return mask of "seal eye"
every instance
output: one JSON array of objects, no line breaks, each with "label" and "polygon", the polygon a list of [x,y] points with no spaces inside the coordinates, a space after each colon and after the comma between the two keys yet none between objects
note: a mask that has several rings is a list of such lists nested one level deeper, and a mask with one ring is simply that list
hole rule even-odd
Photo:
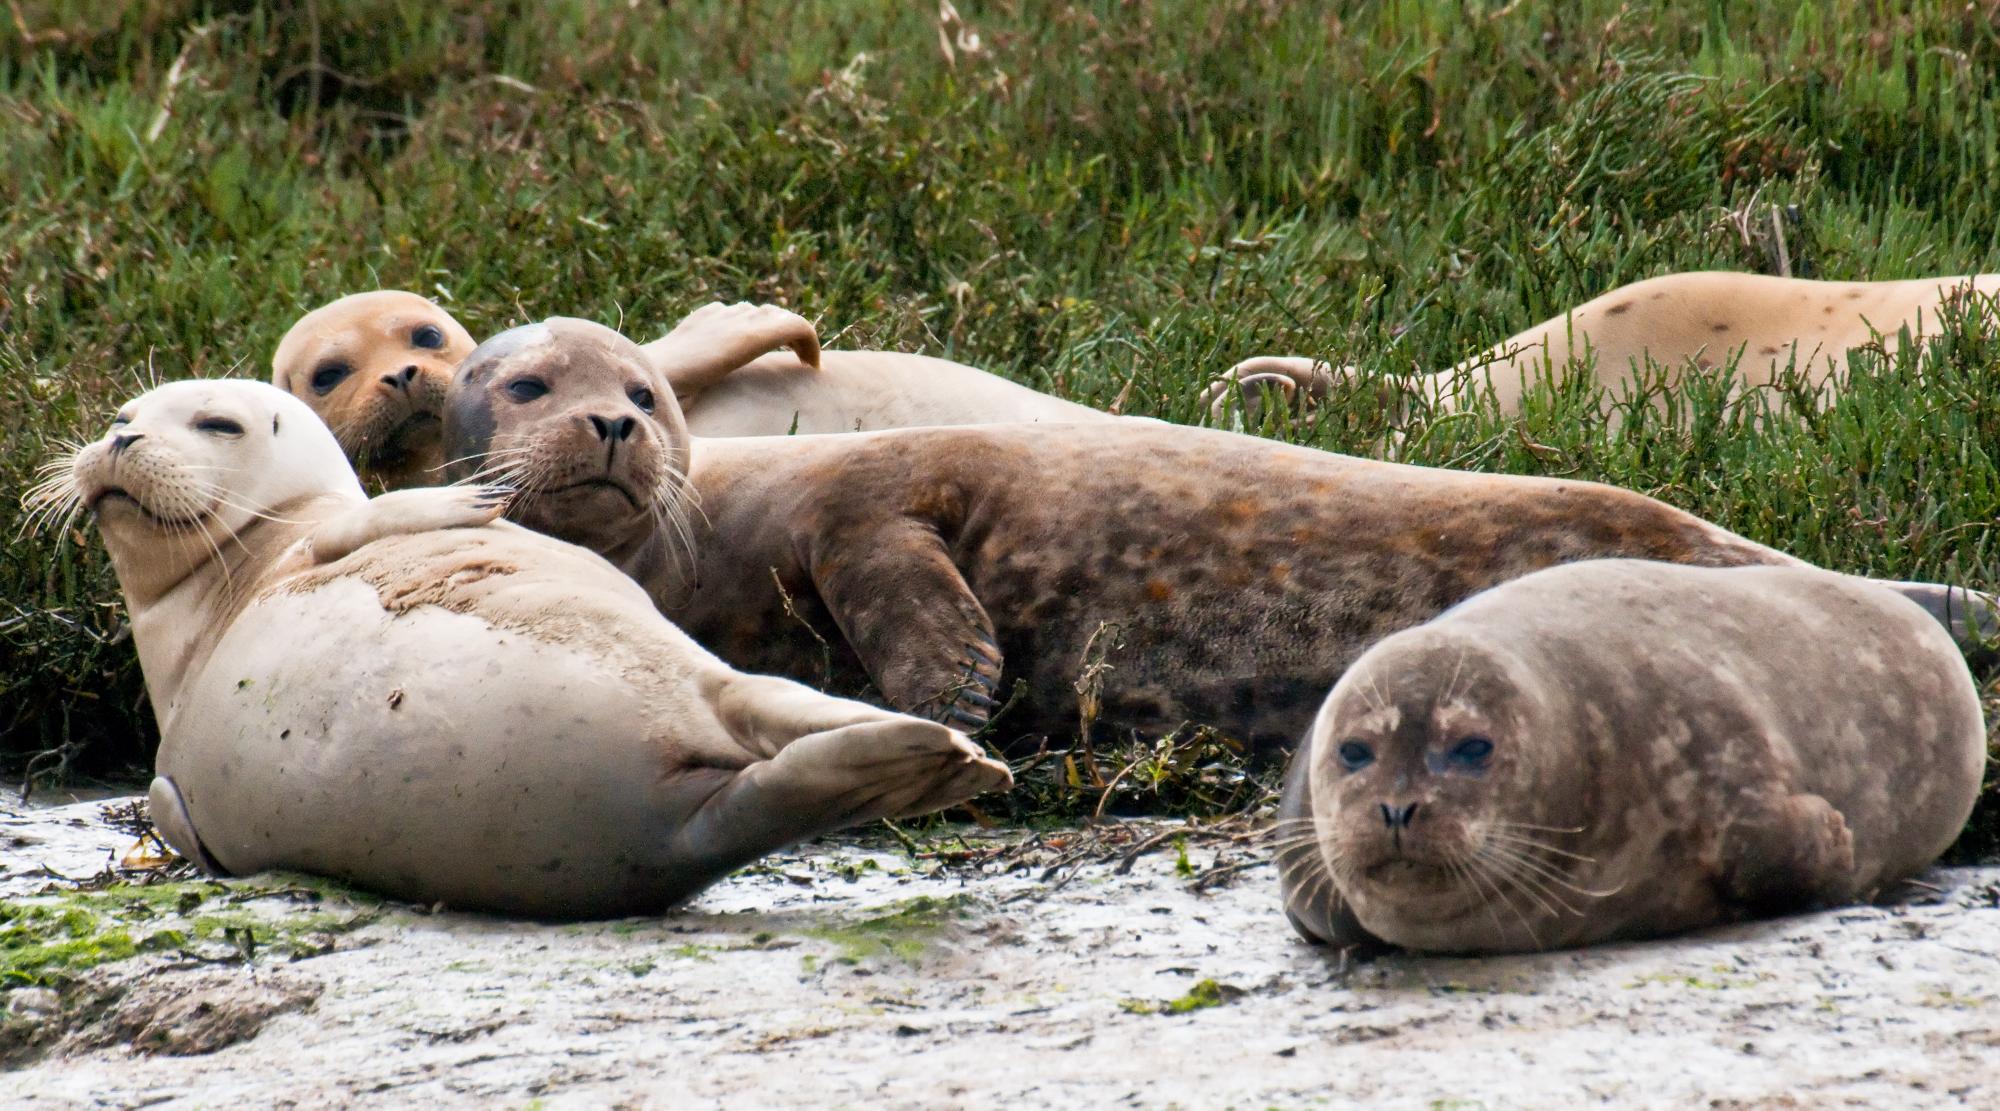
[{"label": "seal eye", "polygon": [[316,369],[310,380],[310,386],[316,394],[323,396],[328,393],[352,373],[352,367],[347,364],[339,362],[333,362],[322,365]]},{"label": "seal eye", "polygon": [[197,422],[194,426],[196,430],[206,433],[224,436],[241,436],[244,432],[243,426],[235,420],[219,417],[208,417]]},{"label": "seal eye", "polygon": [[444,344],[444,338],[440,329],[433,325],[426,324],[415,329],[411,336],[411,342],[413,346],[426,349],[440,349]]},{"label": "seal eye", "polygon": [[535,400],[547,394],[549,390],[545,382],[537,378],[529,377],[515,380],[506,386],[507,391],[514,400],[524,403]]},{"label": "seal eye", "polygon": [[1375,757],[1372,747],[1362,742],[1350,740],[1341,744],[1337,751],[1340,762],[1347,771],[1355,771],[1372,763]]},{"label": "seal eye", "polygon": [[637,387],[628,392],[628,396],[643,412],[650,414],[654,413],[656,401],[655,396],[651,390],[645,387]]},{"label": "seal eye", "polygon": [[1450,763],[1473,769],[1483,768],[1489,760],[1494,748],[1493,742],[1487,738],[1479,736],[1473,736],[1462,739],[1450,752]]}]

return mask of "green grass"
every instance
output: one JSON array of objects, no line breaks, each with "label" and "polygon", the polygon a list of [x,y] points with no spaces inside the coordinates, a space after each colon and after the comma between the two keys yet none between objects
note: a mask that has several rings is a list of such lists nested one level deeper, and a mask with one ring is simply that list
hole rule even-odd
[{"label": "green grass", "polygon": [[[1246,354],[1318,353],[1379,376],[1440,367],[1615,284],[1672,270],[1766,266],[1720,219],[1751,198],[1800,208],[1793,252],[1814,277],[1889,278],[2000,269],[2000,36],[1981,4],[1402,0],[1325,5],[1183,0],[960,3],[980,48],[943,57],[931,5],[838,3],[218,3],[26,0],[0,25],[0,488],[19,489],[54,437],[95,432],[147,366],[164,376],[267,373],[269,352],[296,315],[343,292],[382,286],[416,289],[444,300],[476,334],[559,312],[620,324],[643,340],[710,298],[776,300],[817,318],[833,344],[917,350],[961,358],[1087,403],[1106,404],[1130,384],[1128,411],[1193,421],[1202,380]],[[1603,479],[1642,490],[1808,559],[1843,570],[1996,585],[2000,344],[1969,323],[1927,353],[1861,379],[1834,411],[1763,416],[1695,386],[1615,436],[1575,390],[1538,396],[1518,430],[1488,413],[1416,426],[1404,453],[1420,463]],[[0,755],[52,775],[145,764],[155,737],[112,580],[88,536],[13,538],[20,510],[0,501]],[[1334,449],[1373,451],[1384,419],[1366,390],[1342,398],[1314,428],[1265,431]]]}]

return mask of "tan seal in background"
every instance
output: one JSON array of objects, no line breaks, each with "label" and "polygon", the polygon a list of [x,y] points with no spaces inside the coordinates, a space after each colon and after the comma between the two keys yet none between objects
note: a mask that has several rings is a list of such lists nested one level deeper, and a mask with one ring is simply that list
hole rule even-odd
[{"label": "tan seal in background", "polygon": [[[1526,330],[1451,370],[1409,379],[1407,392],[1434,412],[1458,412],[1490,388],[1501,414],[1517,416],[1527,385],[1562,374],[1574,359],[1591,372],[1613,401],[1634,384],[1636,370],[1651,361],[1669,374],[1734,365],[1743,388],[1767,387],[1789,365],[1818,387],[1847,366],[1849,351],[1871,345],[1877,333],[1892,352],[1904,327],[1917,337],[1936,331],[1944,302],[1970,295],[1990,297],[2000,289],[2000,273],[1873,282],[1824,281],[1713,271],[1670,274],[1625,285]],[[1262,356],[1242,361],[1202,395],[1216,419],[1224,419],[1240,394],[1254,405],[1269,391],[1306,408],[1322,399],[1345,372],[1308,357]]]},{"label": "tan seal in background", "polygon": [[[461,476],[480,472],[521,491],[510,517],[599,552],[640,581],[667,615],[730,663],[854,691],[870,683],[888,705],[974,728],[1008,702],[1002,737],[1072,736],[1089,723],[1161,734],[1187,723],[1213,725],[1266,751],[1296,745],[1336,678],[1365,647],[1495,584],[1562,562],[1622,555],[1714,566],[1798,562],[1646,496],[1596,483],[1447,471],[1357,459],[1220,431],[1139,422],[920,429],[838,436],[714,439],[687,436],[670,396],[630,341],[595,323],[559,318],[492,338],[459,367],[446,409],[445,437]],[[1918,583],[1902,586],[1945,620],[1963,616],[1964,593]]]},{"label": "tan seal in background", "polygon": [[1279,816],[1281,879],[1288,916],[1306,938],[1345,945],[1379,942],[1450,953],[1537,949],[1664,934],[1749,916],[1853,902],[1926,867],[1950,846],[1972,811],[1985,761],[1985,733],[1977,691],[1952,639],[1921,607],[1865,581],[1807,568],[1706,569],[1603,559],[1549,569],[1497,587],[1369,649],[1337,683],[1293,762]]},{"label": "tan seal in background", "polygon": [[727,668],[655,613],[642,590],[594,554],[498,521],[495,494],[483,488],[413,489],[366,501],[334,438],[299,400],[260,382],[170,383],[126,405],[107,435],[84,448],[37,500],[94,512],[132,615],[133,634],[162,737],[152,798],[155,821],[175,849],[223,873],[290,867],[335,876],[399,898],[556,918],[659,911],[764,853],[802,838],[873,818],[927,812],[1009,783],[1008,772],[951,729]]},{"label": "tan seal in background", "polygon": [[308,313],[291,327],[274,352],[272,383],[302,400],[331,428],[345,455],[365,477],[387,489],[436,484],[443,459],[439,445],[439,417],[451,372],[476,343],[450,313],[422,296],[404,291],[384,290],[348,295]]}]

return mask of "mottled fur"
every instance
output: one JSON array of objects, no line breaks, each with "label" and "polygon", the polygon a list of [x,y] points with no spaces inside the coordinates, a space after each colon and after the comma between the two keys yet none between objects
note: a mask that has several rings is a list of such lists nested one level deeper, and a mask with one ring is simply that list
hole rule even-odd
[{"label": "mottled fur", "polygon": [[[1450,472],[1368,461],[1222,432],[1132,422],[907,430],[857,435],[687,441],[669,414],[611,457],[606,479],[671,471],[661,460],[687,450],[694,514],[691,577],[680,540],[653,522],[529,487],[521,521],[585,542],[637,576],[666,614],[728,661],[849,690],[870,681],[889,705],[974,727],[1025,684],[1002,726],[1006,738],[1072,733],[1079,721],[1078,680],[1089,660],[1103,663],[1097,720],[1108,727],[1159,732],[1190,722],[1216,726],[1267,752],[1295,745],[1333,682],[1365,646],[1499,582],[1564,561],[1621,555],[1711,565],[1796,562],[1642,495],[1592,483]],[[470,462],[486,451],[523,451],[521,467],[569,469],[603,456],[566,449],[587,413],[609,421],[630,411],[619,385],[643,380],[643,362],[630,344],[594,324],[556,320],[500,338],[481,372],[460,374],[446,415],[449,452]],[[519,376],[536,376],[551,392],[531,404],[515,404],[504,391]]]},{"label": "mottled fur", "polygon": [[[1926,866],[1953,842],[1974,804],[1984,764],[1984,727],[1975,687],[1951,637],[1920,608],[1873,584],[1810,568],[1702,569],[1614,559],[1555,568],[1502,585],[1368,650],[1336,685],[1293,764],[1279,818],[1279,855],[1286,908],[1297,930],[1314,941],[1461,952],[1533,949],[1664,934],[1749,916],[1855,901]],[[1477,770],[1450,756],[1469,737],[1491,741],[1491,757]],[[1340,756],[1344,744],[1365,745],[1371,760],[1353,769]]]}]

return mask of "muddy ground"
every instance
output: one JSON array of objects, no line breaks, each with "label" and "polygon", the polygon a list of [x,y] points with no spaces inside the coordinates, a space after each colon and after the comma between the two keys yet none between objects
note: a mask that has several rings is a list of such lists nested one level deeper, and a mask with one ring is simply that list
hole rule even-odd
[{"label": "muddy ground", "polygon": [[1729,928],[1671,941],[1538,956],[1475,960],[1394,957],[1349,967],[1295,940],[1276,906],[1275,879],[1244,822],[1218,828],[1131,822],[1084,834],[926,836],[919,854],[886,833],[821,841],[733,877],[675,916],[544,926],[382,903],[297,876],[96,887],[135,841],[114,800],[35,809],[0,803],[0,929],[64,917],[70,965],[133,954],[44,976],[67,986],[6,991],[0,1103],[29,1107],[479,1104],[483,1106],[1312,1106],[1358,1100],[1384,1107],[1996,1105],[2000,1093],[2000,867],[1938,870],[1919,900]]}]

